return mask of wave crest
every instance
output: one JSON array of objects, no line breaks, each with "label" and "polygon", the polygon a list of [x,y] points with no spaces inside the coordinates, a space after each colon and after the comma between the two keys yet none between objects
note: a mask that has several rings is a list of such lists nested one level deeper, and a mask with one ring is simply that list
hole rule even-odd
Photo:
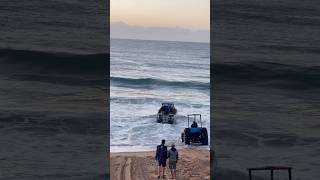
[{"label": "wave crest", "polygon": [[2,49],[0,49],[0,58],[1,66],[6,68],[8,67],[11,69],[17,70],[17,72],[25,72],[35,73],[39,72],[44,73],[56,73],[79,74],[106,74],[108,63],[108,53],[96,54],[75,54],[69,53],[51,52],[47,52],[28,50]]},{"label": "wave crest", "polygon": [[222,83],[243,84],[249,83],[251,84],[266,85],[274,87],[286,88],[303,89],[320,88],[320,66],[306,67],[307,66],[289,65],[276,63],[260,62],[251,62],[249,63],[239,63],[217,64],[211,64],[211,68],[213,73],[213,83],[216,84]]},{"label": "wave crest", "polygon": [[142,88],[149,89],[165,87],[180,88],[196,89],[205,90],[209,90],[210,88],[210,83],[207,83],[195,81],[168,81],[159,79],[149,78],[138,78],[138,79],[119,77],[111,77],[111,85],[114,86],[124,87],[137,88]]}]

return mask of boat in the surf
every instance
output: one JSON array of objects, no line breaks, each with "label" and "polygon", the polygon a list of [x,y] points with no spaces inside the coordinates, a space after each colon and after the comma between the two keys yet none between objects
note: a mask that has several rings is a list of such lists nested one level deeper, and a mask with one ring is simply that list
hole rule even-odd
[{"label": "boat in the surf", "polygon": [[160,109],[158,111],[157,118],[157,122],[160,123],[164,123],[173,124],[175,121],[175,115],[177,114],[177,110],[174,105],[174,103],[165,102],[167,103],[162,103],[162,105]]}]

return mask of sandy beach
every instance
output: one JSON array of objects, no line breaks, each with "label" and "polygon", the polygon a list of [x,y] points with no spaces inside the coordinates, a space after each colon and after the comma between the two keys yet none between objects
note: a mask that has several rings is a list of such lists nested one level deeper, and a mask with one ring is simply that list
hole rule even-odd
[{"label": "sandy beach", "polygon": [[[157,179],[157,163],[154,158],[155,152],[153,151],[146,152],[129,152],[111,153],[110,158],[110,176],[112,180],[148,180]],[[177,164],[177,180],[183,180],[187,179],[192,180],[210,180],[210,153],[208,150],[190,149],[178,149],[179,153],[179,160]],[[170,179],[171,177],[168,167],[166,169],[166,179]]]}]

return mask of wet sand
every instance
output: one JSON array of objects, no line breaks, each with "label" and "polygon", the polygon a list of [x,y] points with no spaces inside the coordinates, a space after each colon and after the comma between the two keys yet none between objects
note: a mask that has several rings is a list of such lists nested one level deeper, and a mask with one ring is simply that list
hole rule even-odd
[{"label": "wet sand", "polygon": [[[110,158],[110,176],[112,180],[149,180],[158,179],[157,169],[158,169],[157,163],[154,158],[155,152],[153,151],[146,152],[129,152],[111,153]],[[177,164],[177,180],[183,180],[187,179],[192,180],[210,180],[210,153],[208,150],[190,149],[178,149],[179,155],[179,160]],[[167,179],[171,178],[170,172],[167,165],[165,174]]]}]

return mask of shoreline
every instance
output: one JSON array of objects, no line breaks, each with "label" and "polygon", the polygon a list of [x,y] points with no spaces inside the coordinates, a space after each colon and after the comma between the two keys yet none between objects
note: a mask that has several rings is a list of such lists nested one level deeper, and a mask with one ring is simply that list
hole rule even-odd
[{"label": "shoreline", "polygon": [[[124,179],[129,180],[144,180],[157,179],[157,168],[158,168],[156,160],[154,159],[155,151],[149,151],[137,152],[131,151],[133,152],[110,152],[110,175],[111,179],[116,180],[120,180]],[[177,180],[181,180],[188,179],[193,180],[206,179],[210,180],[210,152],[211,151],[197,148],[185,148],[177,147],[179,154],[179,160],[177,164]],[[167,161],[166,173],[166,179],[170,179],[171,177]]]},{"label": "shoreline", "polygon": [[[151,152],[155,151],[156,147],[156,145],[152,145],[154,146],[110,146],[110,153],[129,153],[134,152],[132,153],[147,152]],[[210,145],[206,146],[196,146],[184,145],[176,144],[176,148],[182,150],[194,149],[201,150],[205,150],[210,151]],[[171,148],[169,147],[171,146],[167,145],[168,148]]]}]

